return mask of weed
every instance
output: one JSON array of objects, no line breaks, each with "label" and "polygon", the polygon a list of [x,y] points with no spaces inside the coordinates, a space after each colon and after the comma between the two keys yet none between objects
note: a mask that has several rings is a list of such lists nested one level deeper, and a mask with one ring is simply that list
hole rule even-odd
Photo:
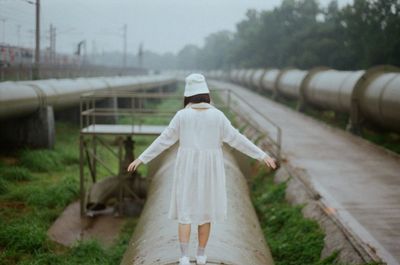
[{"label": "weed", "polygon": [[31,173],[27,168],[18,166],[2,166],[4,167],[0,167],[0,179],[4,179],[10,181],[23,181],[32,180],[33,177]]},{"label": "weed", "polygon": [[17,201],[24,202],[31,206],[42,207],[47,207],[51,208],[58,207],[64,207],[78,195],[78,180],[70,177],[63,177],[59,182],[55,183],[35,182],[30,185],[19,185],[14,187],[4,198],[10,201]]},{"label": "weed", "polygon": [[20,164],[34,171],[41,172],[45,172],[58,171],[63,168],[62,157],[60,154],[53,150],[33,150],[25,149],[21,151],[20,158]]},{"label": "weed", "polygon": [[1,225],[2,229],[0,229],[0,245],[12,250],[17,251],[22,251],[26,253],[34,253],[41,250],[45,247],[46,238],[46,230],[43,224],[33,214],[29,214],[23,218],[15,220],[7,223],[3,221],[0,225]]},{"label": "weed", "polygon": [[7,193],[9,189],[9,185],[8,181],[2,178],[0,178],[0,195],[6,194]]}]

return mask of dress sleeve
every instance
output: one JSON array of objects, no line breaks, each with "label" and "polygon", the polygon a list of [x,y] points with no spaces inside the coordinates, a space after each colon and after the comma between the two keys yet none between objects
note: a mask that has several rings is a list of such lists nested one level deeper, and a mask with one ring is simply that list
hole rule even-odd
[{"label": "dress sleeve", "polygon": [[251,157],[260,161],[261,161],[270,155],[262,150],[245,136],[239,132],[238,128],[233,127],[231,123],[227,117],[223,113],[222,117],[223,121],[222,126],[222,141],[227,143],[231,146],[245,154]]},{"label": "dress sleeve", "polygon": [[151,144],[147,149],[143,151],[141,155],[138,157],[145,165],[157,156],[166,149],[173,145],[179,138],[179,133],[180,123],[179,112],[177,112],[168,125],[163,131]]}]

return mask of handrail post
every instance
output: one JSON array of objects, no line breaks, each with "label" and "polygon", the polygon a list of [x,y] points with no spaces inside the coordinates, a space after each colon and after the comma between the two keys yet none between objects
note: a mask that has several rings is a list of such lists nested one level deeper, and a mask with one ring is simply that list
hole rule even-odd
[{"label": "handrail post", "polygon": [[231,103],[231,89],[228,89],[228,111],[232,110],[231,109],[230,107]]}]

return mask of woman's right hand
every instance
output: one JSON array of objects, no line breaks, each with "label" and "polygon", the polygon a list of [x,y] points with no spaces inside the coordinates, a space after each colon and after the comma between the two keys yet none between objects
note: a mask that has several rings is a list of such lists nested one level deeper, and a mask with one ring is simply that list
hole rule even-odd
[{"label": "woman's right hand", "polygon": [[132,171],[133,173],[142,162],[141,160],[137,158],[138,159],[136,159],[131,163],[130,164],[127,169],[128,172],[131,172]]},{"label": "woman's right hand", "polygon": [[275,159],[271,157],[267,156],[267,157],[263,159],[265,160],[263,160],[267,166],[273,168],[271,169],[275,169],[277,168],[277,164]]}]

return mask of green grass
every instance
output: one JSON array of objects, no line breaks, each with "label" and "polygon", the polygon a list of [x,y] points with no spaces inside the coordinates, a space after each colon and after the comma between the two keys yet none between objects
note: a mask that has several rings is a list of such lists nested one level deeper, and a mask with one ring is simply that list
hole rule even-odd
[{"label": "green grass", "polygon": [[21,165],[28,168],[33,171],[40,172],[45,172],[56,171],[60,170],[63,166],[63,162],[60,154],[55,151],[49,150],[32,150],[26,149],[21,152],[20,161]]},{"label": "green grass", "polygon": [[[59,246],[55,247],[53,243],[47,240],[42,228],[35,225],[29,227],[25,225],[17,224],[7,230],[9,231],[0,232],[0,243],[2,239],[2,234],[7,234],[14,233],[15,236],[10,240],[12,245],[4,252],[0,256],[0,261],[2,257],[5,264],[14,264],[16,263],[25,265],[60,264],[60,265],[97,264],[108,265],[119,264],[128,244],[130,238],[136,226],[137,218],[130,218],[125,224],[117,240],[111,247],[107,248],[100,245],[98,241],[94,240],[78,241],[72,248],[67,248]],[[21,252],[25,253],[22,257],[16,255]]]},{"label": "green grass", "polygon": [[47,231],[51,225],[61,213],[66,205],[79,198],[78,141],[79,127],[68,123],[57,122],[56,126],[57,140],[54,150],[32,150],[26,149],[17,151],[11,154],[3,155],[0,160],[0,264],[10,265],[15,264],[118,264],[127,246],[127,242],[132,234],[137,218],[131,219],[126,225],[117,242],[109,248],[105,248],[95,241],[85,241],[79,242],[73,247],[69,249],[50,241],[47,235]]},{"label": "green grass", "polygon": [[400,154],[400,134],[387,132],[382,132],[378,133],[372,130],[368,129],[364,129],[363,132],[363,137],[374,143],[392,151],[398,154]]},{"label": "green grass", "polygon": [[55,208],[56,207],[64,207],[70,202],[78,196],[78,191],[77,187],[79,186],[78,178],[74,175],[70,176],[62,176],[59,180],[55,181],[45,181],[47,180],[33,182],[28,185],[15,185],[3,198],[9,201],[16,201],[23,202],[30,206]]},{"label": "green grass", "polygon": [[11,222],[3,222],[1,225],[2,229],[0,231],[0,244],[8,249],[16,252],[20,252],[32,254],[36,252],[44,250],[47,246],[46,242],[47,240],[46,234],[45,223],[39,219],[41,217],[32,212],[33,213],[28,214],[21,218],[16,219]]},{"label": "green grass", "polygon": [[5,194],[8,192],[9,188],[9,184],[7,180],[0,178],[0,195]]},{"label": "green grass", "polygon": [[0,166],[0,179],[6,180],[9,181],[25,181],[32,180],[33,176],[29,170],[25,167],[17,166]]},{"label": "green grass", "polygon": [[[304,205],[294,206],[289,204],[285,199],[286,182],[280,183],[274,183],[273,178],[273,173],[268,173],[264,167],[260,167],[258,173],[251,182],[251,199],[258,215],[264,235],[269,246],[276,265],[337,265],[342,264],[337,259],[340,250],[336,250],[329,256],[321,260],[320,257],[324,244],[324,233],[316,221],[303,217],[302,212]],[[364,265],[376,265],[379,263],[369,263]]]}]

